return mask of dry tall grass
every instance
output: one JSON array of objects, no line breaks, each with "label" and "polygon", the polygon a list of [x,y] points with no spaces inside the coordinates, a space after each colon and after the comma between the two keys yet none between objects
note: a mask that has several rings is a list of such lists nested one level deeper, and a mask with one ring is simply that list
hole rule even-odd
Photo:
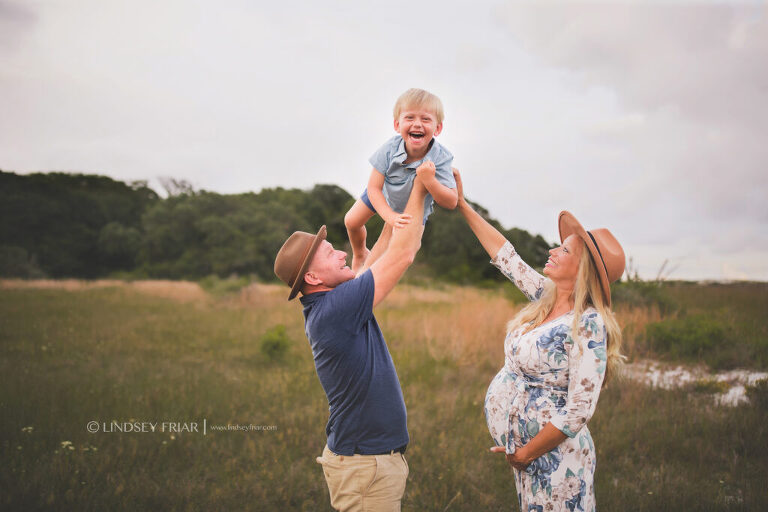
[{"label": "dry tall grass", "polygon": [[466,287],[453,286],[440,290],[430,290],[409,286],[404,286],[395,290],[376,311],[388,341],[393,348],[400,348],[405,339],[410,346],[414,343],[427,349],[433,359],[450,359],[460,365],[474,365],[487,361],[493,361],[500,366],[503,362],[503,343],[506,323],[521,308],[500,294]]},{"label": "dry tall grass", "polygon": [[658,306],[654,305],[646,306],[637,306],[625,304],[621,304],[616,307],[614,311],[622,331],[623,339],[622,353],[631,360],[641,356],[647,355],[647,347],[645,343],[645,333],[646,327],[649,323],[658,322],[663,318]]},{"label": "dry tall grass", "polygon": [[61,280],[50,280],[46,279],[34,280],[12,279],[0,279],[0,289],[51,289],[71,291],[78,291],[112,287],[132,289],[147,295],[173,300],[179,302],[192,302],[206,300],[207,294],[196,282],[163,280],[148,280],[126,281],[105,279],[93,280],[65,279]]},{"label": "dry tall grass", "polygon": [[[503,365],[503,342],[506,332],[506,325],[522,307],[505,297],[500,291],[448,285],[435,289],[403,284],[397,287],[375,311],[388,343],[395,349],[403,347],[402,340],[425,347],[433,359],[450,359],[460,365],[476,365],[480,362]],[[296,314],[301,308],[296,299],[292,304],[286,300],[287,292],[285,286],[255,283],[242,289],[236,302],[239,306],[261,310],[269,320],[269,325],[290,325],[296,322]],[[643,306],[620,304],[615,311],[624,336],[623,353],[631,359],[648,355],[644,344],[646,324],[662,320],[662,315],[657,305]]]},{"label": "dry tall grass", "polygon": [[[448,358],[462,365],[475,365],[482,361],[502,363],[506,323],[521,309],[521,305],[512,302],[499,293],[468,287],[446,285],[438,289],[403,284],[396,288],[376,312],[390,344],[397,347],[400,339],[417,340],[436,359]],[[211,298],[197,283],[186,281],[151,280],[125,281],[105,279],[95,280],[40,280],[0,279],[0,289],[59,289],[69,291],[77,291],[111,287],[126,288],[148,295],[183,302],[209,302]],[[288,302],[286,289],[283,285],[254,283],[241,289],[238,296],[226,298],[218,303],[256,311],[269,327],[282,324],[289,326],[295,323],[299,301]],[[619,304],[615,311],[624,336],[623,352],[630,360],[648,355],[648,348],[645,343],[645,328],[647,324],[660,321],[663,316],[656,305],[642,306]],[[424,314],[425,309],[434,314]]]},{"label": "dry tall grass", "polygon": [[[376,312],[390,345],[399,348],[399,340],[404,339],[426,347],[434,359],[448,358],[460,365],[474,365],[485,362],[500,367],[503,363],[503,344],[507,324],[523,306],[508,299],[501,293],[469,287],[447,286],[439,290],[426,289],[410,286],[402,286],[394,291]],[[614,309],[623,334],[622,353],[632,360],[650,355],[645,333],[647,324],[677,316],[673,313],[663,316],[657,305],[640,306],[620,304]]]}]

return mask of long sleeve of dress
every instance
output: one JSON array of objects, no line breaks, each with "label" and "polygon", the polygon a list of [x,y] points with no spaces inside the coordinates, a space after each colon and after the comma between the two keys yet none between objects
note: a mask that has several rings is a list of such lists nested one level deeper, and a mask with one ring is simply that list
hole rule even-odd
[{"label": "long sleeve of dress", "polygon": [[495,266],[526,295],[529,300],[533,301],[540,298],[546,278],[537,272],[521,258],[509,241],[507,241],[498,252],[495,259],[490,262]]},{"label": "long sleeve of dress", "polygon": [[574,437],[593,415],[596,407],[605,373],[606,359],[606,329],[601,315],[595,309],[590,309],[582,315],[579,326],[579,347],[575,346],[572,334],[565,342],[569,353],[568,365],[569,371],[569,379],[566,405],[554,414],[551,421],[554,426],[570,437]]}]

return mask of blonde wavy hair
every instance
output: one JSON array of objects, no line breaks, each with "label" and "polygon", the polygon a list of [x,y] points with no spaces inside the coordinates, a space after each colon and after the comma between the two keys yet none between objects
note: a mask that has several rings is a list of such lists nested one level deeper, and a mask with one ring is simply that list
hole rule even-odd
[{"label": "blonde wavy hair", "polygon": [[[602,317],[607,331],[606,348],[607,358],[604,385],[621,371],[625,357],[621,354],[622,338],[622,333],[614,314],[604,297],[598,273],[593,260],[585,243],[581,241],[583,248],[578,267],[577,276],[572,297],[574,302],[573,321],[571,328],[571,336],[579,354],[583,349],[583,341],[579,326],[583,312],[590,306],[594,307]],[[511,332],[524,326],[523,334],[541,325],[554,308],[557,293],[555,285],[551,280],[547,279],[540,299],[534,301],[522,309],[507,325],[507,331]]]}]

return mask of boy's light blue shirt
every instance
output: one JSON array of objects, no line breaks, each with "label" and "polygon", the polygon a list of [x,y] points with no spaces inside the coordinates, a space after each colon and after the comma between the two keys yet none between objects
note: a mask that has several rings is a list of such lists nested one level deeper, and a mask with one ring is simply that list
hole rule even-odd
[{"label": "boy's light blue shirt", "polygon": [[[431,160],[436,168],[436,179],[446,187],[455,189],[456,185],[452,170],[453,155],[433,138],[428,151],[423,159],[406,164],[403,163],[407,158],[404,140],[399,134],[389,140],[369,158],[369,162],[375,169],[384,175],[385,181],[383,188],[383,194],[389,206],[398,213],[403,213],[410,195],[418,166],[426,160]],[[433,210],[433,199],[431,195],[427,194],[424,207],[424,223]]]}]

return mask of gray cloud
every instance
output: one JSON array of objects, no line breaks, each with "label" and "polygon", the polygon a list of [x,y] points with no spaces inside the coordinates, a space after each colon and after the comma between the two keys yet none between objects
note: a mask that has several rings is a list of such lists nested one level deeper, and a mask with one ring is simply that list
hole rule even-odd
[{"label": "gray cloud", "polygon": [[22,39],[29,30],[34,26],[36,19],[34,13],[27,5],[20,2],[8,0],[0,0],[0,48],[8,50],[12,50],[19,47],[22,43]]},{"label": "gray cloud", "polygon": [[[764,226],[768,213],[764,198],[768,196],[768,148],[763,141],[768,130],[768,18],[763,5],[736,4],[560,3],[510,3],[499,10],[503,25],[525,49],[553,67],[569,70],[575,86],[612,90],[625,114],[605,123],[594,123],[583,132],[595,151],[608,148],[602,167],[620,169],[624,175],[612,176],[626,207],[616,204],[621,224],[633,242],[671,243],[675,238],[694,237],[694,244],[705,240],[721,253],[734,252],[733,228],[741,234],[736,241],[746,248],[767,245]],[[641,224],[649,222],[658,229],[642,231]]]},{"label": "gray cloud", "polygon": [[721,125],[743,125],[751,127],[768,121],[764,115],[768,110],[768,67],[764,65],[768,58],[768,19],[765,6],[743,4],[581,3],[509,3],[503,10],[503,18],[515,37],[519,38],[524,47],[556,64],[581,73],[587,82],[616,87],[628,107],[654,110],[665,107],[675,107],[687,119]]}]

